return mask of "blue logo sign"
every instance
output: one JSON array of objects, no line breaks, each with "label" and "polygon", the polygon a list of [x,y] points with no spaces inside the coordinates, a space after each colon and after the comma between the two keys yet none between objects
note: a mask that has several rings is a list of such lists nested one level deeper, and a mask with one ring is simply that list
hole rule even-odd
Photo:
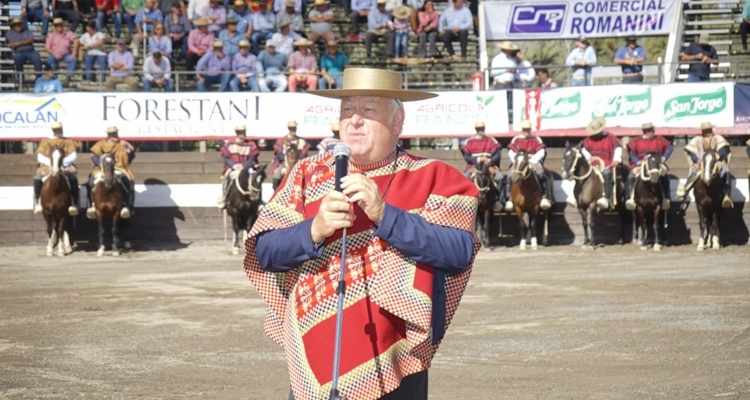
[{"label": "blue logo sign", "polygon": [[515,5],[512,10],[512,15],[511,22],[509,26],[509,34],[538,34],[561,33],[563,28],[564,20],[567,9],[567,4],[561,4],[529,5]]}]

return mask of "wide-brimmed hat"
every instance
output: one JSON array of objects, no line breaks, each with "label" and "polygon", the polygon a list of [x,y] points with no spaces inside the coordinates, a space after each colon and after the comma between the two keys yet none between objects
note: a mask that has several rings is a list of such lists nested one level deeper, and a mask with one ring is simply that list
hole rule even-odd
[{"label": "wide-brimmed hat", "polygon": [[700,127],[701,131],[708,130],[712,130],[714,126],[711,122],[703,122]]},{"label": "wide-brimmed hat", "polygon": [[502,50],[511,51],[516,51],[520,49],[516,46],[516,45],[509,41],[503,41],[499,44],[499,48]]},{"label": "wide-brimmed hat", "polygon": [[605,128],[606,122],[605,118],[594,118],[589,124],[586,128],[586,133],[591,136],[599,134],[603,132]]},{"label": "wide-brimmed hat", "polygon": [[338,132],[340,128],[338,122],[335,122],[331,124],[330,129],[332,131]]},{"label": "wide-brimmed hat", "polygon": [[11,26],[18,25],[16,24],[21,24],[23,23],[22,19],[18,18],[13,18],[10,23]]},{"label": "wide-brimmed hat", "polygon": [[338,44],[338,43],[335,39],[331,39],[326,42],[327,46],[337,46]]},{"label": "wide-brimmed hat", "polygon": [[410,101],[419,101],[439,96],[435,93],[412,90],[403,90],[402,75],[398,72],[380,69],[368,68],[346,68],[343,74],[343,83],[341,89],[313,91],[309,94],[330,98],[341,99],[353,96],[369,96],[391,98],[400,100],[405,102]]},{"label": "wide-brimmed hat", "polygon": [[379,5],[384,5],[388,2],[385,0],[377,0],[376,4]]},{"label": "wide-brimmed hat", "polygon": [[305,38],[301,38],[293,43],[294,45],[299,47],[302,46],[310,46],[314,44],[313,42]]},{"label": "wide-brimmed hat", "polygon": [[649,122],[642,124],[641,130],[642,129],[643,131],[650,130],[654,130],[654,125],[650,122]]},{"label": "wide-brimmed hat", "polygon": [[243,39],[238,43],[238,47],[249,47],[250,45],[249,41]]},{"label": "wide-brimmed hat", "polygon": [[709,34],[708,32],[704,32],[700,34],[698,40],[698,44],[709,44]]},{"label": "wide-brimmed hat", "polygon": [[217,40],[213,42],[213,47],[216,48],[223,48],[223,42],[219,40]]},{"label": "wide-brimmed hat", "polygon": [[328,3],[328,1],[324,0],[315,0],[313,4],[315,6],[327,5]]},{"label": "wide-brimmed hat", "polygon": [[288,7],[296,7],[296,3],[295,0],[288,0],[285,2],[285,6]]},{"label": "wide-brimmed hat", "polygon": [[246,131],[246,126],[244,125],[236,125],[234,129],[237,132],[241,131],[242,132]]},{"label": "wide-brimmed hat", "polygon": [[235,25],[239,22],[236,19],[232,18],[228,18],[226,21],[226,25],[228,25],[233,24]]},{"label": "wide-brimmed hat", "polygon": [[485,122],[481,121],[477,121],[479,122],[475,122],[474,127],[476,129],[484,129],[486,125],[485,126]]},{"label": "wide-brimmed hat", "polygon": [[54,18],[52,22],[52,25],[59,25],[64,23],[64,20],[61,18]]},{"label": "wide-brimmed hat", "polygon": [[521,128],[524,129],[531,129],[532,127],[531,121],[527,120],[522,120],[521,123]]},{"label": "wide-brimmed hat", "polygon": [[235,6],[245,6],[246,4],[246,2],[242,0],[235,0],[233,4]]},{"label": "wide-brimmed hat", "polygon": [[407,17],[408,19],[411,14],[411,10],[408,6],[402,5],[393,9],[392,14],[395,18],[402,19],[406,19]]},{"label": "wide-brimmed hat", "polygon": [[287,127],[290,128],[296,128],[298,125],[296,121],[294,120],[290,120],[289,122],[288,120]]},{"label": "wide-brimmed hat", "polygon": [[280,29],[287,26],[291,25],[291,23],[289,19],[283,19],[282,21],[278,23],[278,29]]},{"label": "wide-brimmed hat", "polygon": [[106,133],[109,134],[114,134],[118,133],[118,129],[117,126],[108,126],[106,129]]},{"label": "wide-brimmed hat", "polygon": [[211,25],[211,21],[206,18],[199,18],[193,23],[198,27],[203,26],[207,26]]},{"label": "wide-brimmed hat", "polygon": [[53,122],[51,125],[51,129],[62,129],[63,126],[61,122]]}]

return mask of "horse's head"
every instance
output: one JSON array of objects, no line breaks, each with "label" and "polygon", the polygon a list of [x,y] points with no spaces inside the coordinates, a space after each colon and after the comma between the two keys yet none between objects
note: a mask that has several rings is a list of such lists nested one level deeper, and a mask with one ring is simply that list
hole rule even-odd
[{"label": "horse's head", "polygon": [[63,148],[59,146],[54,146],[50,151],[49,157],[51,162],[52,175],[55,175],[61,171],[62,167],[62,163],[65,156],[65,152]]},{"label": "horse's head", "polygon": [[261,165],[254,165],[250,174],[248,170],[243,170],[243,175],[247,175],[247,184],[248,192],[247,197],[252,201],[259,201],[261,197],[262,189],[262,184],[266,178],[266,165],[265,164]]},{"label": "horse's head", "polygon": [[298,162],[299,158],[299,150],[295,143],[290,143],[286,151],[285,158],[285,163],[287,168],[290,169]]},{"label": "horse's head", "polygon": [[529,155],[526,151],[520,150],[516,155],[513,161],[513,170],[511,178],[511,182],[514,183],[519,180],[524,179],[528,176],[530,172],[529,165]]},{"label": "horse's head", "polygon": [[115,159],[113,154],[109,153],[105,153],[100,156],[100,168],[104,176],[104,180],[105,186],[109,189],[111,188],[114,182],[115,174]]},{"label": "horse's head", "polygon": [[492,178],[489,165],[482,163],[478,163],[475,165],[474,182],[480,192],[480,195],[489,190],[492,184]]},{"label": "horse's head", "polygon": [[701,179],[708,185],[714,177],[718,174],[721,169],[721,165],[719,163],[719,158],[716,152],[709,150],[703,154],[701,161],[702,170],[701,173]]},{"label": "horse's head", "polygon": [[580,159],[582,159],[582,155],[581,151],[579,147],[575,146],[568,145],[564,153],[563,160],[563,169],[561,175],[563,179],[567,179],[571,180],[575,175],[576,169],[578,165]]},{"label": "horse's head", "polygon": [[641,178],[645,181],[649,181],[653,184],[657,184],[660,178],[662,165],[661,164],[661,155],[656,152],[652,152],[647,154],[641,167]]}]

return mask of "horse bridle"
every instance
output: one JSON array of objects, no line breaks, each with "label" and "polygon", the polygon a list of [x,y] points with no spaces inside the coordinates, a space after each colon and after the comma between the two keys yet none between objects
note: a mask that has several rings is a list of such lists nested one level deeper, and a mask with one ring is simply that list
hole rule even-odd
[{"label": "horse bridle", "polygon": [[[475,169],[475,171],[473,179],[473,181],[479,192],[485,192],[489,190],[491,184],[489,184],[486,186],[481,186],[478,181],[478,175],[479,175]],[[490,168],[488,167],[487,167],[488,169]]]},{"label": "horse bridle", "polygon": [[570,149],[575,152],[575,158],[572,163],[570,168],[567,172],[570,177],[575,180],[582,181],[587,179],[593,172],[593,166],[589,166],[588,172],[581,176],[576,176],[574,171],[580,160],[582,154],[580,150],[574,147]]},{"label": "horse bridle", "polygon": [[243,190],[240,184],[240,179],[235,179],[235,185],[237,189],[242,195],[250,197],[252,199],[257,198],[262,189],[262,187],[255,188],[252,184],[253,178],[256,178],[255,173],[250,174],[250,178],[248,181],[248,190]]},{"label": "horse bridle", "polygon": [[520,155],[520,153],[515,156],[513,165],[514,169],[513,170],[513,174],[518,174],[522,180],[527,178],[530,174],[530,164],[528,160],[528,155],[524,156],[527,160],[525,164],[525,166],[522,170],[518,170],[518,158]]},{"label": "horse bridle", "polygon": [[[711,174],[707,182],[704,178],[706,177],[702,176],[701,175],[701,179],[703,179],[705,183],[709,183],[711,179],[719,173],[721,169],[720,161],[718,157],[714,154],[712,156],[714,160],[713,167],[711,171]],[[705,166],[705,157],[711,153],[706,152],[702,158],[701,168],[702,170]]]},{"label": "horse bridle", "polygon": [[[657,174],[661,173],[663,167],[660,164],[659,168],[652,169],[648,169],[646,164],[645,164],[641,166],[640,177],[641,181],[646,181],[650,180],[650,176],[653,174]],[[650,159],[653,155],[649,154],[645,157]]]}]

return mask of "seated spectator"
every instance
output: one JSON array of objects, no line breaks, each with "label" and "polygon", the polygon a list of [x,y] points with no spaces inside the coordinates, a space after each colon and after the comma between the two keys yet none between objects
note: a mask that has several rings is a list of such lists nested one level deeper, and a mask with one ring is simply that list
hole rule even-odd
[{"label": "seated spectator", "polygon": [[226,28],[219,33],[218,40],[224,44],[224,50],[225,54],[231,58],[235,56],[239,51],[239,45],[240,41],[245,40],[245,37],[237,31],[237,21],[233,19],[228,19],[226,24]]},{"label": "seated spectator", "polygon": [[185,4],[182,0],[157,0],[157,6],[161,12],[165,21],[172,12],[172,7],[176,2],[182,10],[183,8],[184,10]]},{"label": "seated spectator", "polygon": [[133,91],[137,89],[139,81],[140,80],[132,75],[134,64],[134,55],[126,49],[126,41],[123,39],[116,39],[116,49],[109,53],[108,58],[108,63],[110,70],[110,76],[104,81],[104,86],[108,91],[112,91],[116,89],[116,85],[123,83],[129,85],[129,90]]},{"label": "seated spectator", "polygon": [[231,91],[236,92],[243,90],[249,89],[253,92],[260,92],[256,77],[256,56],[249,52],[250,43],[246,40],[239,41],[239,51],[234,57],[232,61],[232,71],[234,72],[234,76],[230,82],[230,87]]},{"label": "seated spectator", "polygon": [[260,41],[267,41],[271,39],[274,33],[275,23],[275,17],[274,13],[268,10],[268,3],[264,0],[260,0],[259,3],[260,11],[253,13],[252,24],[250,28],[251,33],[252,49],[254,54],[258,54],[260,47]]},{"label": "seated spectator", "polygon": [[290,22],[285,20],[280,23],[279,32],[274,33],[271,39],[276,45],[276,51],[285,55],[288,57],[294,50],[294,42],[300,38],[295,36],[292,32],[290,26]]},{"label": "seated spectator", "polygon": [[411,14],[409,18],[410,24],[412,31],[416,32],[418,28],[419,24],[418,19],[418,13],[423,10],[425,4],[425,0],[406,0],[406,5],[411,9]]},{"label": "seated spectator", "polygon": [[105,35],[97,29],[97,23],[94,21],[89,21],[86,27],[86,33],[80,37],[81,50],[86,53],[84,55],[85,74],[84,79],[90,82],[94,81],[93,69],[95,61],[98,65],[100,74],[100,81],[105,81],[105,72],[107,68],[107,55],[105,47]]},{"label": "seated spectator", "polygon": [[13,51],[16,72],[20,73],[24,71],[24,65],[27,60],[34,65],[34,69],[39,75],[42,71],[42,64],[40,56],[33,46],[34,38],[31,32],[24,25],[22,19],[15,18],[11,20],[11,30],[7,31],[6,38],[8,45]]},{"label": "seated spectator", "polygon": [[189,23],[194,24],[198,19],[206,17],[202,13],[206,7],[210,5],[210,0],[189,0],[186,15],[188,19]]},{"label": "seated spectator", "polygon": [[121,0],[122,14],[122,19],[124,23],[128,26],[129,30],[131,36],[135,34],[135,19],[139,11],[144,5],[144,0]]},{"label": "seated spectator", "polygon": [[330,128],[332,132],[333,136],[331,137],[327,137],[321,140],[317,146],[318,152],[323,153],[328,151],[332,151],[336,145],[336,144],[340,143],[339,134],[339,122],[335,122],[331,124]]},{"label": "seated spectator", "polygon": [[122,14],[120,11],[120,0],[96,0],[96,31],[102,32],[104,28],[104,25],[107,19],[113,19],[115,26],[115,38],[121,38],[122,20]]},{"label": "seated spectator", "polygon": [[185,15],[182,14],[182,7],[180,2],[176,1],[172,4],[171,13],[164,18],[164,27],[172,42],[172,49],[179,48],[180,52],[178,56],[178,60],[182,60],[185,59],[187,53],[188,35],[190,31],[190,25]]},{"label": "seated spectator", "polygon": [[314,54],[310,53],[310,47],[313,43],[308,40],[303,38],[293,43],[298,49],[289,56],[288,67],[289,73],[288,84],[289,92],[296,92],[298,87],[303,87],[309,91],[313,91],[317,89],[318,80],[317,73],[317,60]]},{"label": "seated spectator", "polygon": [[53,14],[53,18],[59,18],[70,22],[70,29],[74,34],[81,20],[81,16],[79,12],[78,4],[76,0],[52,0],[51,2]]},{"label": "seated spectator", "polygon": [[208,31],[208,26],[211,22],[203,17],[195,21],[196,28],[190,31],[188,39],[188,51],[186,59],[186,67],[187,71],[195,71],[199,59],[205,55],[211,49],[215,39],[214,35]]},{"label": "seated spectator", "polygon": [[167,57],[163,57],[161,52],[155,52],[145,59],[143,67],[143,88],[145,92],[150,92],[153,86],[162,87],[165,92],[172,92],[174,89],[173,81],[171,78],[171,66],[170,61]]},{"label": "seated spectator", "polygon": [[[352,10],[350,14],[351,24],[351,33],[348,40],[360,40],[360,31],[359,24],[362,22],[368,22],[368,17],[371,11],[376,8],[375,0],[351,0],[351,8]],[[383,8],[384,10],[385,0],[383,0]]]},{"label": "seated spectator", "polygon": [[309,12],[310,30],[308,38],[311,42],[315,43],[322,38],[327,42],[335,39],[335,35],[332,30],[332,22],[334,19],[334,13],[328,6],[328,2],[325,0],[315,0],[314,4],[315,8]]},{"label": "seated spectator", "polygon": [[537,69],[537,76],[539,81],[539,85],[542,90],[546,90],[559,87],[558,85],[550,76],[548,69],[544,68]]},{"label": "seated spectator", "polygon": [[42,35],[46,36],[48,32],[48,28],[50,20],[48,0],[21,0],[21,17],[24,30],[28,30],[28,22],[42,22]]},{"label": "seated spectator", "polygon": [[454,40],[458,39],[460,43],[461,53],[461,58],[466,59],[467,55],[469,29],[473,29],[473,18],[469,9],[464,6],[464,0],[454,0],[453,6],[445,10],[440,18],[441,35],[447,51],[451,58],[457,59],[452,43]]},{"label": "seated spectator", "polygon": [[283,73],[287,67],[287,56],[276,51],[276,47],[273,41],[266,42],[266,49],[258,55],[256,63],[256,69],[258,85],[262,92],[284,92],[287,87],[287,80]]},{"label": "seated spectator", "polygon": [[78,0],[79,11],[81,18],[82,22],[95,21],[97,13],[97,10],[95,6],[95,0]]},{"label": "seated spectator", "polygon": [[393,24],[395,49],[394,54],[396,58],[403,57],[408,57],[408,48],[410,29],[410,25],[409,18],[411,14],[411,9],[406,6],[398,6],[393,11]]},{"label": "seated spectator", "polygon": [[59,93],[63,92],[61,80],[56,76],[54,68],[50,64],[45,64],[44,68],[45,74],[37,79],[35,83],[34,93]]},{"label": "seated spectator", "polygon": [[533,81],[536,77],[536,73],[534,69],[529,61],[524,59],[522,54],[519,50],[515,55],[515,60],[517,67],[514,76],[514,88],[528,88]]},{"label": "seated spectator", "polygon": [[48,53],[47,63],[56,71],[59,67],[59,61],[66,61],[68,73],[64,84],[68,84],[77,66],[77,49],[79,45],[79,41],[71,31],[66,30],[63,20],[56,17],[53,21],[53,31],[47,36],[45,48]]},{"label": "seated spectator", "polygon": [[302,0],[274,0],[273,5],[273,11],[277,14],[282,13],[289,3],[292,2],[294,3],[293,7],[295,12],[301,13],[307,8],[302,6],[304,1],[306,7],[306,1]]},{"label": "seated spectator", "polygon": [[305,36],[304,31],[304,20],[301,14],[295,10],[296,3],[295,0],[287,0],[285,9],[279,12],[276,17],[276,23],[277,29],[280,28],[282,22],[287,20],[290,24],[290,28],[293,35],[297,39]]},{"label": "seated spectator", "polygon": [[165,27],[163,23],[157,23],[154,28],[153,34],[148,38],[149,50],[150,53],[160,52],[164,56],[171,59],[173,50],[172,45],[172,40],[166,34]]},{"label": "seated spectator", "polygon": [[493,89],[497,90],[508,89],[513,89],[517,65],[516,58],[516,54],[521,51],[516,45],[509,41],[504,41],[499,44],[500,52],[494,57],[491,63],[490,74],[492,77],[492,81]]},{"label": "seated spectator", "polygon": [[163,22],[163,17],[159,9],[155,7],[154,0],[145,0],[144,7],[139,10],[135,18],[135,25],[137,34],[133,35],[133,39],[131,43],[131,49],[134,57],[138,57],[140,48],[141,46],[145,45],[145,41],[148,36],[153,30],[156,24]]},{"label": "seated spectator", "polygon": [[[424,59],[425,55],[429,58],[433,58],[437,56],[436,41],[438,34],[438,28],[439,16],[438,12],[434,10],[434,2],[429,0],[424,3],[424,9],[418,12],[417,18],[418,24],[416,31],[419,39],[418,57]],[[429,52],[426,51],[426,43],[429,42]]]},{"label": "seated spectator", "polygon": [[386,0],[377,0],[377,8],[371,11],[368,15],[368,31],[365,40],[366,54],[367,58],[371,58],[371,51],[372,43],[379,38],[385,38],[386,42],[386,53],[387,58],[393,58],[394,42],[393,24],[391,20],[391,15],[385,9]]},{"label": "seated spectator", "polygon": [[202,16],[208,19],[211,23],[208,28],[215,36],[221,31],[225,28],[226,20],[226,10],[221,3],[222,0],[210,0],[209,5],[205,7],[202,12]]},{"label": "seated spectator", "polygon": [[228,18],[235,19],[237,22],[237,31],[244,35],[246,40],[250,41],[251,37],[251,33],[249,29],[252,24],[252,14],[247,8],[245,0],[235,0],[234,5],[234,9],[229,11]]},{"label": "seated spectator", "polygon": [[231,77],[231,62],[228,56],[223,53],[223,44],[220,40],[213,43],[213,51],[208,51],[198,62],[196,69],[197,87],[198,91],[203,92],[207,91],[207,86],[219,83],[219,92],[225,92]]},{"label": "seated spectator", "polygon": [[327,42],[327,52],[322,55],[321,60],[321,71],[322,79],[319,80],[319,89],[341,89],[343,82],[343,71],[347,66],[349,61],[347,55],[342,52],[338,51],[338,46],[336,40],[332,40]]}]

